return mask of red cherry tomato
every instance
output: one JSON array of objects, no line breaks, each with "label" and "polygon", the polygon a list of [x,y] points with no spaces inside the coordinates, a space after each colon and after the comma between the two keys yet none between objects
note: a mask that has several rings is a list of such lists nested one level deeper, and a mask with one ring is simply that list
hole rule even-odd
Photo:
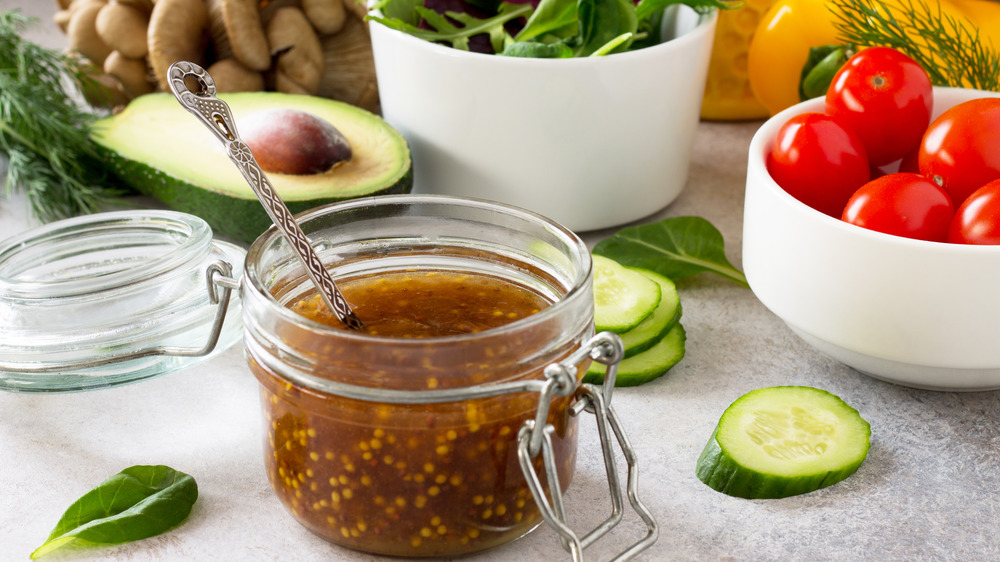
[{"label": "red cherry tomato", "polygon": [[954,212],[954,208],[948,195],[940,186],[923,176],[911,173],[893,173],[875,179],[861,187],[851,198],[846,206],[842,217],[844,221],[868,229],[899,236],[924,240],[945,242]]},{"label": "red cherry tomato", "polygon": [[920,172],[942,185],[951,196],[956,206],[960,206],[971,193],[985,184],[1000,177],[1000,98],[981,98],[961,103],[947,110],[931,123],[921,142],[918,158]]},{"label": "red cherry tomato", "polygon": [[847,201],[856,190],[870,179],[868,161],[861,141],[856,134],[847,129],[834,118],[821,113],[805,113],[791,117],[779,130],[771,151],[767,157],[767,168],[775,182],[795,198],[818,211],[839,218]]},{"label": "red cherry tomato", "polygon": [[932,105],[932,85],[925,70],[913,59],[890,47],[871,47],[860,51],[850,58],[834,77],[826,94],[826,112],[840,119],[846,126],[855,130],[862,140],[871,163],[877,167],[898,160],[919,145],[922,136],[930,121]]},{"label": "red cherry tomato", "polygon": [[956,212],[951,224],[948,235],[948,242],[969,244],[992,245],[1000,245],[1000,180],[995,180],[981,187],[972,193],[961,205]]}]

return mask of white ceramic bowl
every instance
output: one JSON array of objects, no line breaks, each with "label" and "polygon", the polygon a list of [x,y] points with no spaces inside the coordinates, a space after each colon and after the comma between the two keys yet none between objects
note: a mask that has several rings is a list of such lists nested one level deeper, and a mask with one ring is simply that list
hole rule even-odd
[{"label": "white ceramic bowl", "polygon": [[564,59],[528,59],[472,53],[424,41],[374,22],[369,24],[383,115],[410,143],[414,165],[414,191],[489,199],[535,211],[579,232],[623,224],[652,214],[674,200],[685,187],[717,17],[715,11],[703,18],[685,6],[664,19],[664,36],[674,39],[652,47],[603,57]]},{"label": "white ceramic bowl", "polygon": [[[896,237],[853,226],[809,208],[786,193],[769,177],[764,160],[782,123],[796,113],[824,110],[822,98],[804,102],[775,115],[760,128],[750,143],[743,228],[743,265],[749,284],[759,300],[809,344],[853,368],[877,378],[909,386],[945,390],[985,390],[1000,387],[1000,247],[945,244]],[[934,88],[934,117],[957,103],[977,97],[1000,95],[992,92],[944,88]]]}]

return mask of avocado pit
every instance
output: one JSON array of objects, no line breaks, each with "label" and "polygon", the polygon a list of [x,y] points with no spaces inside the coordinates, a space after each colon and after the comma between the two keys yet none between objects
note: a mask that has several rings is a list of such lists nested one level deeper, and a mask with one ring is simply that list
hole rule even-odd
[{"label": "avocado pit", "polygon": [[329,122],[305,111],[290,109],[267,109],[248,115],[240,120],[238,127],[242,138],[252,151],[257,162],[265,172],[298,175],[308,175],[326,172],[338,164],[352,160],[352,150],[350,144],[341,132]]}]

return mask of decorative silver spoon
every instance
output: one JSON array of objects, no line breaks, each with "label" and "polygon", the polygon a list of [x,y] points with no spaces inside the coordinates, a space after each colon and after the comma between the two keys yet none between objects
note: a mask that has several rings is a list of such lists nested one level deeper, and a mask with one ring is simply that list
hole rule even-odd
[{"label": "decorative silver spoon", "polygon": [[[198,65],[183,60],[172,64],[168,70],[168,81],[172,92],[182,106],[201,120],[226,147],[228,156],[236,165],[271,218],[295,251],[326,304],[346,327],[357,330],[363,328],[364,324],[351,309],[287,207],[275,191],[247,145],[239,137],[231,111],[227,104],[216,97],[216,87],[210,75]],[[187,87],[186,78],[193,78],[199,83],[200,91],[193,91]]]}]

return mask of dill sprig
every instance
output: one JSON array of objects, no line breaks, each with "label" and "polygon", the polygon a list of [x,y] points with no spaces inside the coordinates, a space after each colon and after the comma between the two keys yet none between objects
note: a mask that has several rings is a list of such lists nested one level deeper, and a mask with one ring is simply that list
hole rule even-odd
[{"label": "dill sprig", "polygon": [[32,215],[44,222],[97,211],[117,198],[122,193],[116,188],[108,185],[109,179],[99,158],[96,145],[89,137],[89,127],[97,116],[85,109],[71,94],[96,84],[84,65],[74,57],[44,48],[22,38],[21,33],[36,21],[15,10],[0,11],[0,154],[8,158],[4,196],[18,189],[24,190]]},{"label": "dill sprig", "polygon": [[844,42],[861,46],[889,46],[905,53],[923,66],[934,85],[1000,91],[1000,56],[992,42],[986,43],[981,40],[978,29],[968,20],[959,20],[943,12],[937,2],[933,8],[922,0],[899,0],[900,11],[895,11],[879,0],[831,0],[834,24]]}]

